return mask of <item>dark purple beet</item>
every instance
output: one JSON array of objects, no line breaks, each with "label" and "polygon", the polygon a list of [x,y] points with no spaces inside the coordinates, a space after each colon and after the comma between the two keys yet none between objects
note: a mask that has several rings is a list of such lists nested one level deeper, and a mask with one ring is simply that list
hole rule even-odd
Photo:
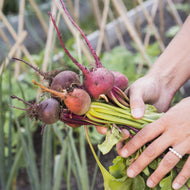
[{"label": "dark purple beet", "polygon": [[60,112],[61,112],[60,105],[58,101],[52,98],[50,98],[46,99],[39,103],[30,103],[14,95],[12,95],[11,98],[16,99],[23,102],[25,104],[29,106],[28,108],[20,108],[13,106],[11,107],[19,109],[26,111],[30,118],[33,119],[33,118],[37,120],[39,120],[38,119],[46,124],[51,124],[55,123],[59,120]]},{"label": "dark purple beet", "polygon": [[47,124],[51,124],[56,123],[59,119],[60,109],[60,105],[58,101],[52,98],[49,98],[44,100],[38,104],[39,110],[37,110],[37,115],[39,120]]},{"label": "dark purple beet", "polygon": [[80,82],[79,75],[78,77],[77,73],[76,73],[72,71],[66,70],[67,71],[63,71],[56,75],[53,80],[51,84],[51,87],[50,88],[57,91],[61,92],[64,88],[65,89],[72,87],[72,85],[78,85],[82,84]]}]

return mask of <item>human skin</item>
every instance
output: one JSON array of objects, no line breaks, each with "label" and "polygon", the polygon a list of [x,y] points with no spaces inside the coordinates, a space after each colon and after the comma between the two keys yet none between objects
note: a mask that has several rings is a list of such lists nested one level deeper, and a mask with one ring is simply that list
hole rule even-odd
[{"label": "human skin", "polygon": [[[133,83],[126,91],[130,99],[130,105],[133,117],[139,119],[143,117],[145,110],[145,102],[153,105],[157,108],[158,112],[166,112],[160,119],[146,126],[141,130],[130,140],[125,144],[123,140],[117,144],[117,151],[120,156],[127,157],[136,151],[146,143],[152,141],[152,143],[148,146],[134,163],[128,168],[127,173],[128,177],[134,177],[140,173],[150,162],[170,147],[172,147],[183,156],[185,154],[190,154],[190,109],[190,98],[186,98],[173,107],[168,110],[171,101],[176,92],[190,77],[190,15],[186,20],[183,26],[179,32],[170,43],[154,64],[146,75]],[[170,151],[169,150],[160,163],[158,167],[149,178],[147,181],[147,186],[152,187],[156,186],[165,175],[176,165],[179,160],[177,156]],[[189,156],[181,171],[174,180],[172,184],[174,189],[179,189],[187,181],[190,176],[190,158]],[[106,129],[99,127],[98,130],[101,134],[106,134]],[[127,132],[125,131],[124,139],[128,138]]]},{"label": "human skin", "polygon": [[[185,154],[190,154],[190,108],[190,97],[184,99],[176,105],[168,110],[171,101],[176,92],[190,77],[190,15],[186,20],[182,28],[151,68],[147,74],[133,83],[127,91],[130,99],[130,105],[132,114],[134,118],[139,119],[143,117],[145,110],[145,102],[155,106],[159,112],[166,112],[160,119],[146,126],[140,131],[130,140],[124,145],[122,141],[117,144],[117,151],[120,156],[127,157],[136,151],[146,143],[152,141],[152,143],[146,148],[135,162],[131,164],[127,171],[127,175],[130,177],[134,177],[138,174],[152,161],[170,147],[173,147],[177,152],[183,156]],[[152,187],[156,186],[165,175],[176,165],[179,160],[177,156],[170,151],[169,150],[160,163],[158,167],[149,178],[147,181],[147,186]],[[187,181],[190,176],[190,155],[181,171],[173,181],[172,186],[175,189],[179,189]]]}]

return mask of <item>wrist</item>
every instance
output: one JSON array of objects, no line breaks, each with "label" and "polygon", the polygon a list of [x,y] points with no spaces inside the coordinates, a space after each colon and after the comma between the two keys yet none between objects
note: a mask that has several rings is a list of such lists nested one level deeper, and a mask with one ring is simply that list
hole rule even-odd
[{"label": "wrist", "polygon": [[165,50],[160,56],[150,70],[150,73],[156,75],[159,79],[160,83],[167,89],[175,93],[190,77],[190,53],[189,55],[190,49],[190,34],[189,36],[190,28],[190,16],[189,16],[184,24],[182,28],[179,32],[169,44]]}]

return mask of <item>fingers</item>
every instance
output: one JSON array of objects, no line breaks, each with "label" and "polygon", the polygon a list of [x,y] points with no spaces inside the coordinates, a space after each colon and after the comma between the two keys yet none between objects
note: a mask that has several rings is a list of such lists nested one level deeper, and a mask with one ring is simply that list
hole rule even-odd
[{"label": "fingers", "polygon": [[101,135],[106,135],[108,128],[109,127],[99,126],[95,126],[98,133],[103,134]]},{"label": "fingers", "polygon": [[[137,175],[148,165],[165,150],[172,144],[167,136],[168,135],[163,134],[151,143],[143,152],[134,163],[131,164],[127,171],[127,175],[130,177],[134,177]],[[164,177],[167,173],[171,171],[179,161],[180,160],[180,156],[178,156],[178,153],[182,156],[188,152],[189,152],[189,143],[188,139],[187,141],[182,141],[182,142],[178,144],[173,146],[173,148],[177,153],[170,151],[165,155],[159,164],[157,168],[148,179],[147,181],[147,185],[151,188],[155,187]],[[174,181],[172,185],[174,189],[178,189],[184,185],[189,178],[190,176],[190,157],[189,157],[185,164],[183,168]]]},{"label": "fingers", "polygon": [[[147,186],[149,186],[151,188],[155,187],[169,171],[171,171],[178,162],[179,162],[180,158],[170,151],[164,156],[164,157],[160,163],[158,167],[148,179],[147,182]],[[174,149],[178,152],[177,148]]]},{"label": "fingers", "polygon": [[[149,186],[151,188],[157,185],[164,176],[175,167],[175,165],[179,162],[180,158],[175,152],[169,151],[168,152],[164,157],[157,168],[149,178],[147,181],[147,186]],[[182,186],[183,186],[190,176],[190,158],[189,158],[184,165],[182,170],[178,175],[173,183],[173,187],[174,189],[178,189]],[[189,140],[188,138],[185,140],[178,144],[173,146],[173,149],[182,156],[186,154],[189,150]]]},{"label": "fingers", "polygon": [[190,177],[190,156],[189,156],[184,165],[182,169],[178,175],[173,182],[172,187],[175,189],[180,189],[186,182]]},{"label": "fingers", "polygon": [[[116,144],[116,148],[117,152],[124,146],[125,142],[125,141],[130,135],[129,131],[125,129],[122,129],[123,139],[123,140]],[[124,151],[125,151],[125,150],[124,149]]]},{"label": "fingers", "polygon": [[162,133],[163,129],[163,125],[161,124],[161,120],[158,120],[154,122],[154,125],[150,124],[146,126],[142,129],[128,142],[123,146],[120,144],[121,145],[117,147],[117,151],[119,155],[123,157],[127,157],[134,153],[135,152],[140,148],[146,143],[150,141],[155,138]]},{"label": "fingers", "polygon": [[130,177],[135,177],[137,175],[148,165],[163,152],[167,149],[170,143],[170,140],[168,138],[166,139],[165,135],[161,135],[161,136],[152,142],[143,152],[137,159],[134,163],[132,163],[130,167],[129,167],[127,171],[127,175]]},{"label": "fingers", "polygon": [[[108,130],[108,127],[100,126],[95,126],[98,133],[103,134],[101,135],[106,135]],[[121,129],[123,140],[122,142],[128,138],[130,134],[128,130],[126,129]]]},{"label": "fingers", "polygon": [[130,89],[129,92],[130,102],[130,106],[132,115],[135,119],[139,119],[142,118],[145,112],[145,105],[141,94],[137,93],[136,90]]}]

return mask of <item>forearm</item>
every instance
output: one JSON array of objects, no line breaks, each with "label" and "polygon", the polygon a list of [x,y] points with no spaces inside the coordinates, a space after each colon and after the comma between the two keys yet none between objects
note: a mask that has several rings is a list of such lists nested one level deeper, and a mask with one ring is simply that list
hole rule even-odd
[{"label": "forearm", "polygon": [[190,15],[186,20],[183,26],[179,32],[170,43],[152,67],[149,72],[150,75],[156,75],[158,76],[160,81],[165,87],[165,88],[169,88],[174,93],[183,85],[186,80],[190,78]]}]

